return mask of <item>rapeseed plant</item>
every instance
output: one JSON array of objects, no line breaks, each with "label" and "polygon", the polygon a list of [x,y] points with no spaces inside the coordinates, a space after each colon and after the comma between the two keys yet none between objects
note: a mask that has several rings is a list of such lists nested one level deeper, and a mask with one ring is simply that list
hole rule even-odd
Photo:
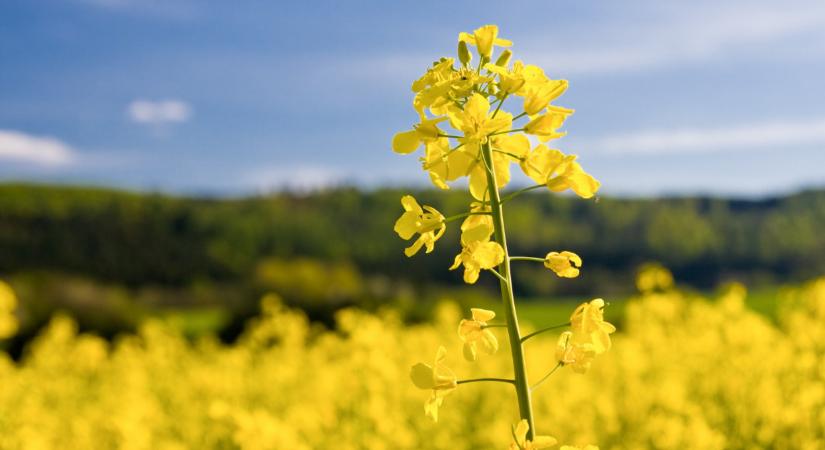
[{"label": "rapeseed plant", "polygon": [[[476,361],[479,346],[485,353],[494,354],[498,349],[498,339],[490,328],[506,328],[514,375],[512,379],[493,377],[460,380],[444,364],[447,350],[440,346],[434,365],[416,364],[410,372],[416,387],[432,391],[424,406],[426,415],[437,421],[439,408],[447,394],[455,391],[460,384],[485,381],[512,384],[515,388],[520,420],[514,429],[512,449],[537,449],[555,445],[555,438],[536,435],[531,393],[558,368],[568,365],[581,374],[589,368],[594,357],[607,351],[611,344],[609,335],[616,329],[603,319],[604,300],[598,299],[583,304],[571,315],[569,331],[562,334],[556,353],[557,365],[534,385],[529,384],[523,344],[529,338],[560,326],[552,326],[524,336],[520,332],[510,267],[512,261],[539,261],[561,278],[574,278],[579,275],[583,260],[571,251],[550,251],[544,258],[509,256],[502,205],[524,192],[540,188],[555,192],[570,190],[582,198],[593,198],[601,184],[576,162],[576,157],[548,147],[545,143],[566,135],[560,129],[573,110],[550,104],[567,90],[568,81],[548,78],[541,68],[516,61],[510,66],[512,51],[506,50],[492,63],[495,47],[511,47],[513,42],[498,37],[497,25],[485,25],[470,33],[460,32],[458,40],[458,66],[453,58],[442,58],[412,84],[413,106],[421,121],[410,130],[397,133],[392,140],[393,151],[407,155],[424,146],[423,167],[436,187],[449,190],[449,184],[466,176],[471,197],[469,211],[448,217],[428,205],[422,208],[409,194],[401,199],[404,211],[394,228],[402,239],[409,240],[418,232],[419,238],[404,254],[414,256],[423,245],[431,253],[437,240],[445,233],[448,222],[461,219],[461,249],[450,269],[464,268],[464,282],[474,284],[485,270],[499,279],[505,324],[489,324],[496,312],[472,308],[472,319],[464,319],[458,325],[466,360]],[[511,180],[510,166],[517,162],[523,173],[537,184],[503,196],[501,191]],[[522,97],[522,112],[515,115],[503,109],[504,102],[511,97]],[[476,67],[471,66],[474,56],[468,46],[475,47],[478,59]],[[521,125],[515,125],[521,119],[527,120]]]}]

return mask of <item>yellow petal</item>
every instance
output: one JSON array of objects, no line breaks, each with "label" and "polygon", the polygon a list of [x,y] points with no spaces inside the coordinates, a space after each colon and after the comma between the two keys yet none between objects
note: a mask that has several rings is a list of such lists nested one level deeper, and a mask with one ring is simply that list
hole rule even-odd
[{"label": "yellow petal", "polygon": [[494,311],[478,308],[471,308],[471,312],[473,320],[484,322],[491,320],[496,316]]},{"label": "yellow petal", "polygon": [[504,252],[501,246],[495,242],[485,242],[479,244],[473,253],[473,258],[479,265],[482,269],[490,269],[499,265],[504,260]]},{"label": "yellow petal", "polygon": [[477,355],[474,343],[466,342],[463,346],[463,354],[464,358],[468,361],[473,362],[477,360]]},{"label": "yellow petal", "polygon": [[435,386],[432,366],[422,363],[418,363],[411,367],[410,377],[415,386],[421,389],[431,389]]},{"label": "yellow petal", "polygon": [[549,436],[536,436],[532,441],[533,449],[541,449],[551,447],[556,445],[558,441],[556,438]]},{"label": "yellow petal", "polygon": [[392,141],[393,150],[397,153],[404,154],[408,154],[413,152],[420,146],[421,142],[419,133],[415,130],[410,130],[395,134]]}]

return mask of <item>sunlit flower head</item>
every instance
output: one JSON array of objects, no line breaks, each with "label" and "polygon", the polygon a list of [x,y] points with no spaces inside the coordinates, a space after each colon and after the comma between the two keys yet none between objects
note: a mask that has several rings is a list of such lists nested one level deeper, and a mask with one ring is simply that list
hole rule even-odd
[{"label": "sunlit flower head", "polygon": [[573,333],[569,331],[565,331],[560,336],[557,342],[556,354],[555,355],[557,362],[565,366],[570,366],[576,373],[585,373],[590,367],[592,362],[596,355],[594,347],[592,343],[576,343],[573,339]]}]

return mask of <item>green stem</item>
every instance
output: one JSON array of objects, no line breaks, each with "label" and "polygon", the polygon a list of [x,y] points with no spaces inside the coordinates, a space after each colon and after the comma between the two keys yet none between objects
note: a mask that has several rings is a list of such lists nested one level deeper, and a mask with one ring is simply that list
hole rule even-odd
[{"label": "green stem", "polygon": [[535,336],[542,333],[553,330],[569,326],[572,324],[569,322],[567,323],[561,324],[548,327],[540,329],[529,334],[521,338],[522,343]]},{"label": "green stem", "polygon": [[[533,414],[530,391],[527,377],[525,357],[522,345],[514,297],[512,287],[508,251],[505,232],[504,219],[499,190],[496,181],[494,168],[492,164],[487,164],[487,174],[488,188],[495,232],[495,240],[502,248],[504,252],[504,258],[499,267],[499,271],[502,277],[500,284],[501,295],[504,309],[514,370],[514,382],[516,389],[520,417],[528,422],[529,427],[527,439],[532,440],[536,430]],[[482,145],[482,155],[485,161],[492,162],[492,150],[489,141]]]},{"label": "green stem", "polygon": [[457,385],[468,383],[479,382],[501,382],[510,384],[514,384],[514,380],[510,379],[498,378],[492,378],[489,377],[485,378],[481,378],[461,380],[456,381]]},{"label": "green stem", "polygon": [[527,187],[514,192],[508,195],[501,199],[502,204],[516,197],[521,194],[526,192],[544,187],[547,185],[541,184],[531,186]]},{"label": "green stem", "polygon": [[524,129],[525,128],[521,128],[517,129],[513,129],[502,131],[500,131],[488,134],[487,136],[490,137],[498,135],[511,133],[523,131]]},{"label": "green stem", "polygon": [[444,223],[447,223],[463,218],[473,215],[490,215],[490,213],[488,212],[479,211],[475,212],[467,212],[451,216],[448,217],[444,219]]},{"label": "green stem", "polygon": [[509,258],[512,261],[528,261],[543,262],[547,259],[538,257],[517,256],[513,256]]}]

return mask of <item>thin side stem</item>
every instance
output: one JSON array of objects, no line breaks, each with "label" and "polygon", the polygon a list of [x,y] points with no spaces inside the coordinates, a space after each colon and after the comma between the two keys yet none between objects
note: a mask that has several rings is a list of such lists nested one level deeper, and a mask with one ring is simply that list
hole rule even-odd
[{"label": "thin side stem", "polygon": [[444,219],[444,222],[447,223],[463,218],[473,215],[490,215],[490,212],[477,211],[475,212],[467,212],[448,217]]},{"label": "thin side stem", "polygon": [[511,193],[501,199],[502,204],[514,198],[523,193],[527,192],[544,187],[547,185],[541,184],[530,186]]},{"label": "thin side stem", "polygon": [[554,368],[537,382],[537,383],[530,387],[531,391],[536,389],[538,387],[547,379],[559,368],[563,366],[563,364],[562,363],[558,363]]},{"label": "thin side stem", "polygon": [[543,258],[537,257],[519,256],[514,256],[510,257],[511,262],[512,261],[526,261],[543,262],[547,259]]},{"label": "thin side stem", "polygon": [[500,382],[504,383],[513,384],[514,380],[510,379],[498,378],[487,377],[485,378],[481,378],[461,380],[456,381],[457,385],[476,382]]},{"label": "thin side stem", "polygon": [[561,324],[548,327],[540,329],[529,334],[521,338],[522,343],[535,336],[545,332],[557,329],[566,327],[572,325],[569,321],[568,323]]},{"label": "thin side stem", "polygon": [[525,360],[521,339],[514,296],[512,288],[510,267],[503,212],[499,190],[495,176],[495,169],[491,163],[493,159],[491,144],[488,142],[482,145],[482,156],[488,164],[487,177],[491,211],[495,230],[495,240],[502,248],[504,252],[504,258],[499,267],[501,296],[503,303],[514,370],[514,379],[520,415],[522,419],[526,420],[529,426],[527,439],[532,440],[536,432]]}]

